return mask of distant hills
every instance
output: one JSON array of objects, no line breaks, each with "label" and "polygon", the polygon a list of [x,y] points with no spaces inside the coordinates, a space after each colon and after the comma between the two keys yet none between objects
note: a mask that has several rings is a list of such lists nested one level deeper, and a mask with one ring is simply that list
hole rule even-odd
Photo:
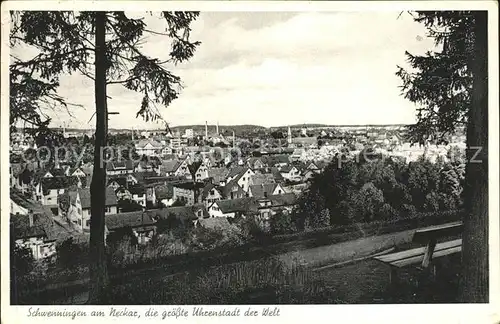
[{"label": "distant hills", "polygon": [[[247,124],[233,125],[219,125],[219,132],[233,131],[238,132],[255,131],[268,129],[271,130],[293,128],[291,129],[308,128],[346,128],[350,127],[363,128],[363,127],[370,128],[402,127],[410,126],[407,124],[369,124],[335,125],[321,124],[308,123],[304,124],[285,125],[266,127],[258,125]],[[194,125],[187,125],[171,126],[170,128],[173,132],[178,131],[182,133],[187,129],[193,129],[194,132],[199,133],[203,133],[205,130],[205,124],[196,124]],[[87,132],[91,129],[66,128],[66,132],[73,132],[80,133]],[[130,132],[133,130],[129,128],[110,128],[109,130],[113,132]],[[161,131],[166,130],[163,128],[159,128],[155,129],[136,129],[136,131]],[[216,124],[209,124],[208,127],[209,133],[213,133],[216,127]],[[53,127],[54,130],[62,128],[57,127]]]}]

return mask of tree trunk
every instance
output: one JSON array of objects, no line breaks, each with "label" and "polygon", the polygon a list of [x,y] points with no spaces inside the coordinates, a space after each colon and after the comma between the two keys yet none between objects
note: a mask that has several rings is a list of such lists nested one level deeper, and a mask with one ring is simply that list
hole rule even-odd
[{"label": "tree trunk", "polygon": [[469,111],[467,133],[467,158],[465,192],[465,208],[462,257],[462,273],[460,284],[459,301],[466,303],[487,303],[489,299],[488,235],[488,97],[487,50],[488,46],[487,27],[487,11],[475,12],[475,21],[473,33],[475,37],[474,56],[471,61],[471,69],[473,76],[473,85],[470,110]]},{"label": "tree trunk", "polygon": [[102,303],[101,297],[104,290],[108,283],[108,279],[105,248],[105,194],[106,183],[105,164],[101,152],[103,147],[105,147],[107,142],[107,126],[108,122],[107,109],[106,82],[106,70],[107,68],[106,57],[105,28],[106,20],[105,12],[96,12],[95,25],[95,37],[96,41],[95,58],[95,88],[96,122],[93,175],[90,189],[91,199],[90,246],[90,262],[89,269],[90,275],[89,304],[96,304]]}]

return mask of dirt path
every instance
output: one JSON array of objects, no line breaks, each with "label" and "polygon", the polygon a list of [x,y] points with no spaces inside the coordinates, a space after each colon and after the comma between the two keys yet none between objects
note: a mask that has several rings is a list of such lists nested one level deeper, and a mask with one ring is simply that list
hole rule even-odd
[{"label": "dirt path", "polygon": [[415,229],[405,231],[376,236],[372,236],[350,241],[303,250],[285,253],[279,256],[282,261],[289,265],[295,262],[310,267],[319,267],[331,263],[342,262],[370,255],[377,252],[405,243],[411,242]]}]

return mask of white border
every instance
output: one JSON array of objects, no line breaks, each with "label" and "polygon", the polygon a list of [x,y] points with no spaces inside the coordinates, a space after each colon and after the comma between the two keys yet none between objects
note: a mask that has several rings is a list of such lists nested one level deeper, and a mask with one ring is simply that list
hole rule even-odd
[{"label": "white border", "polygon": [[[500,230],[498,195],[499,164],[498,153],[499,142],[498,71],[498,5],[496,1],[396,1],[340,2],[320,1],[315,2],[295,1],[175,1],[170,2],[152,1],[2,1],[2,45],[1,58],[2,64],[0,126],[1,134],[1,193],[1,242],[3,247],[8,246],[8,214],[4,215],[9,209],[9,159],[9,139],[8,104],[8,38],[9,34],[7,10],[124,10],[128,11],[165,10],[228,11],[387,11],[422,10],[489,10],[489,162],[489,201],[490,223],[489,227],[490,265],[490,303],[481,305],[464,304],[446,305],[364,305],[280,306],[281,316],[270,320],[286,323],[296,322],[305,323],[327,321],[357,323],[363,322],[396,323],[418,323],[425,322],[448,323],[500,323],[500,295],[499,228]],[[9,283],[9,267],[8,248],[3,248],[1,256],[1,307],[2,323],[24,323],[30,321],[67,323],[68,318],[26,318],[29,307],[10,306]],[[189,317],[189,322],[234,322],[236,318],[201,318]],[[57,309],[78,310],[101,309],[107,312],[110,307],[78,306],[61,307]],[[238,321],[253,321],[257,318],[239,317]],[[100,320],[88,317],[74,321]],[[148,306],[133,307],[145,311]],[[218,310],[224,306],[206,306]],[[162,310],[172,306],[155,306]],[[241,306],[242,312],[251,306]],[[268,319],[259,316],[259,320],[268,321]],[[254,306],[253,309],[262,309],[262,306]],[[134,321],[121,318],[124,322]]]}]

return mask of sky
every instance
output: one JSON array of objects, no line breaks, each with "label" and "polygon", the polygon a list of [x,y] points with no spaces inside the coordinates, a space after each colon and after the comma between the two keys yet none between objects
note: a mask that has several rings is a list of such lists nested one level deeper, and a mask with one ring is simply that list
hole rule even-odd
[{"label": "sky", "polygon": [[[406,124],[415,122],[415,106],[400,95],[401,80],[395,75],[397,65],[406,66],[405,51],[417,54],[433,49],[433,40],[427,37],[424,26],[413,21],[412,16],[396,12],[203,12],[192,26],[191,39],[202,42],[191,61],[172,66],[172,72],[181,77],[185,86],[180,95],[169,107],[159,106],[163,117],[171,126],[209,123],[213,125],[255,124],[268,127],[307,123],[336,124]],[[84,128],[94,128],[95,118],[89,122],[94,110],[92,81],[83,76],[75,74],[62,77],[58,93],[71,102],[81,104],[84,108],[71,108],[73,118],[62,112],[49,113],[53,119],[53,126]],[[108,102],[109,110],[121,113],[110,117],[109,128],[158,128],[162,125],[136,118],[142,96],[119,85],[110,85],[107,92],[111,98]],[[153,35],[144,39],[143,52],[165,60],[170,50],[170,43],[165,36]],[[142,13],[125,13],[131,17],[144,17],[149,30],[165,31],[165,21]]]}]

